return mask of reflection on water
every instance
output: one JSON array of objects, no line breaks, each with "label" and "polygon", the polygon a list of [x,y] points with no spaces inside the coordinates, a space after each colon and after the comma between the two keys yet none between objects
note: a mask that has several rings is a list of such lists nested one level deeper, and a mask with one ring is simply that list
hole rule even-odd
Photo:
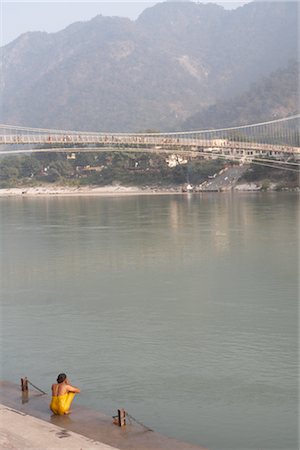
[{"label": "reflection on water", "polygon": [[47,391],[59,372],[67,372],[74,384],[82,387],[82,394],[75,400],[110,414],[122,406],[153,429],[181,439],[209,446],[213,449],[297,448],[297,375],[298,223],[297,196],[289,193],[231,195],[221,194],[80,198],[20,198],[0,199],[1,225],[1,283],[2,289],[1,326],[1,377],[17,382],[24,375]]}]

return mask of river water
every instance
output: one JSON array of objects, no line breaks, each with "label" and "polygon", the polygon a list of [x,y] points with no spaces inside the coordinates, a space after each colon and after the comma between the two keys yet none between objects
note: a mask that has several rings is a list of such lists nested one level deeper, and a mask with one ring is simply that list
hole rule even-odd
[{"label": "river water", "polygon": [[298,195],[291,193],[230,194],[204,193],[200,194],[114,197],[1,198],[1,377],[17,383],[24,374],[35,384],[47,391],[59,372],[66,372],[73,383],[83,390],[75,401],[113,415],[120,406],[150,427],[167,435],[214,449],[298,449],[298,212]]}]

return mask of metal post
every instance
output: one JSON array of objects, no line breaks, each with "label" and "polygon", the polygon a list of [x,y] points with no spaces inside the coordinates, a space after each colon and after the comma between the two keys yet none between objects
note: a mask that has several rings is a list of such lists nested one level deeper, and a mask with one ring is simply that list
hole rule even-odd
[{"label": "metal post", "polygon": [[23,377],[25,378],[21,378],[21,388],[22,392],[28,392],[28,381],[27,377]]},{"label": "metal post", "polygon": [[121,428],[122,427],[126,425],[126,413],[124,409],[118,409],[118,424]]}]

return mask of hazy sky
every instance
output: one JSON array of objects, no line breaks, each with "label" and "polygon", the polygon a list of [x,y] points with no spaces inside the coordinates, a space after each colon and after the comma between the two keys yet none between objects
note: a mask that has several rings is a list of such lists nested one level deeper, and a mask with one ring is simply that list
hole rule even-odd
[{"label": "hazy sky", "polygon": [[[115,16],[128,17],[135,20],[141,12],[148,7],[152,6],[162,0],[153,1],[135,1],[129,2],[125,0],[121,1],[103,1],[99,0],[94,2],[70,1],[49,1],[43,0],[32,2],[22,1],[0,0],[1,10],[1,19],[0,46],[4,45],[15,39],[21,34],[28,31],[39,31],[56,32],[77,21],[86,21],[94,17],[99,14],[106,16]],[[251,2],[250,0],[237,2],[232,2],[231,0],[215,1],[211,0],[211,2],[220,4],[226,8],[235,8],[243,4]],[[200,3],[207,3],[206,0]]]}]

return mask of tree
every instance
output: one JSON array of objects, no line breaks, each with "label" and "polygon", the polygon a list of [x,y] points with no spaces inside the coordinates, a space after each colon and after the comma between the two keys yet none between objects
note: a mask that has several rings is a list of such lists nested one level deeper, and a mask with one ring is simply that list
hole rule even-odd
[{"label": "tree", "polygon": [[21,165],[20,169],[22,178],[23,177],[32,177],[37,175],[40,171],[42,167],[41,163],[35,158],[31,156],[24,156],[21,161]]},{"label": "tree", "polygon": [[58,181],[60,178],[69,177],[73,175],[74,171],[72,166],[69,162],[65,161],[55,161],[51,163],[50,163],[48,171],[48,180],[52,182]]},{"label": "tree", "polygon": [[19,160],[18,158],[10,157],[6,157],[1,161],[0,166],[0,179],[5,180],[16,179],[20,177],[20,167]]}]

